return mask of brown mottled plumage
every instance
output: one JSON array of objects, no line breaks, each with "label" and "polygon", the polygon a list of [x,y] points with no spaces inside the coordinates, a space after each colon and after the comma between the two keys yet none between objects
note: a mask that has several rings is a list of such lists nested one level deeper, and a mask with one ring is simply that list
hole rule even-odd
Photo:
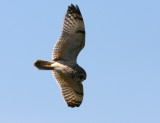
[{"label": "brown mottled plumage", "polygon": [[69,5],[68,8],[63,24],[62,34],[55,46],[53,52],[53,61],[49,61],[37,60],[34,64],[34,66],[41,70],[52,70],[53,74],[59,85],[60,86],[63,97],[69,107],[79,107],[82,102],[83,98],[83,87],[82,83],[86,78],[86,73],[84,69],[80,67],[77,63],[77,57],[79,53],[83,48],[85,44],[85,29],[83,19],[80,11],[78,5],[74,6],[72,3],[70,7]]}]

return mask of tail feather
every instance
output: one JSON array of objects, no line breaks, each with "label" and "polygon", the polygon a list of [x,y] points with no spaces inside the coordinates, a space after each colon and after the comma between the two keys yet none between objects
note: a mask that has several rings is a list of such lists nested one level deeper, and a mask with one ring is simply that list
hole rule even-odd
[{"label": "tail feather", "polygon": [[50,66],[53,64],[53,61],[48,61],[40,60],[36,60],[34,63],[34,65],[37,69],[42,70],[54,70],[54,67]]}]

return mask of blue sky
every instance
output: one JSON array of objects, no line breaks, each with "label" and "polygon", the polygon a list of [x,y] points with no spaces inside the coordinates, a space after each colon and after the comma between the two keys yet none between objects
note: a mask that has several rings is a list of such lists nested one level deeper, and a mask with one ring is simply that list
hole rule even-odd
[{"label": "blue sky", "polygon": [[[90,1],[83,0],[79,1],[71,0],[61,0],[57,1],[49,0],[44,1],[40,0],[0,0],[0,55],[1,59],[0,82],[0,123],[7,123],[76,123],[124,123],[160,123],[160,6],[160,0],[106,0]],[[86,45],[78,57],[78,62],[87,72],[87,80],[83,82],[84,88],[84,99],[81,107],[72,109],[67,107],[61,95],[59,87],[52,76],[51,71],[39,71],[32,65],[36,59],[51,60],[52,53],[52,49],[61,34],[62,24],[67,8],[71,3],[78,4],[82,13],[84,19],[86,30]]]}]

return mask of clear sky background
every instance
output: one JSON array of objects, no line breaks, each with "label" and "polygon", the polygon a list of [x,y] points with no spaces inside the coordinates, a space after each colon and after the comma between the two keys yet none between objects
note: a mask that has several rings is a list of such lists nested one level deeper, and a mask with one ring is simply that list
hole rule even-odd
[{"label": "clear sky background", "polygon": [[[154,0],[80,0],[78,1],[74,0],[1,0],[0,3],[0,86],[0,123],[87,123],[160,123],[160,0]],[[78,57],[78,62],[87,72],[87,80],[83,81],[84,89],[84,99],[82,105],[78,108],[68,108],[61,95],[59,87],[52,76],[51,71],[38,71],[33,65],[35,59],[52,60],[52,49],[61,34],[62,24],[67,8],[71,3],[78,4],[82,13],[84,19],[86,30],[86,45]]]}]

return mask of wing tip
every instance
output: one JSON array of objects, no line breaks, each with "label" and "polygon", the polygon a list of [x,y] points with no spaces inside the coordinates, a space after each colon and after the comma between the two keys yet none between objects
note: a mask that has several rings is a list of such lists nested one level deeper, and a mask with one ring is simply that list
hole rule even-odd
[{"label": "wing tip", "polygon": [[78,5],[75,5],[75,6],[72,4],[69,6],[68,7],[67,13],[69,14],[76,13],[80,15],[81,15],[80,9],[79,9]]},{"label": "wing tip", "polygon": [[79,100],[80,101],[73,99],[72,100],[68,100],[68,102],[66,99],[66,102],[68,106],[69,107],[74,108],[75,107],[79,107],[81,105],[82,101],[81,99],[81,101]]},{"label": "wing tip", "polygon": [[79,107],[80,106],[82,102],[76,102],[78,101],[74,102],[67,102],[68,107],[74,108],[75,107]]}]

